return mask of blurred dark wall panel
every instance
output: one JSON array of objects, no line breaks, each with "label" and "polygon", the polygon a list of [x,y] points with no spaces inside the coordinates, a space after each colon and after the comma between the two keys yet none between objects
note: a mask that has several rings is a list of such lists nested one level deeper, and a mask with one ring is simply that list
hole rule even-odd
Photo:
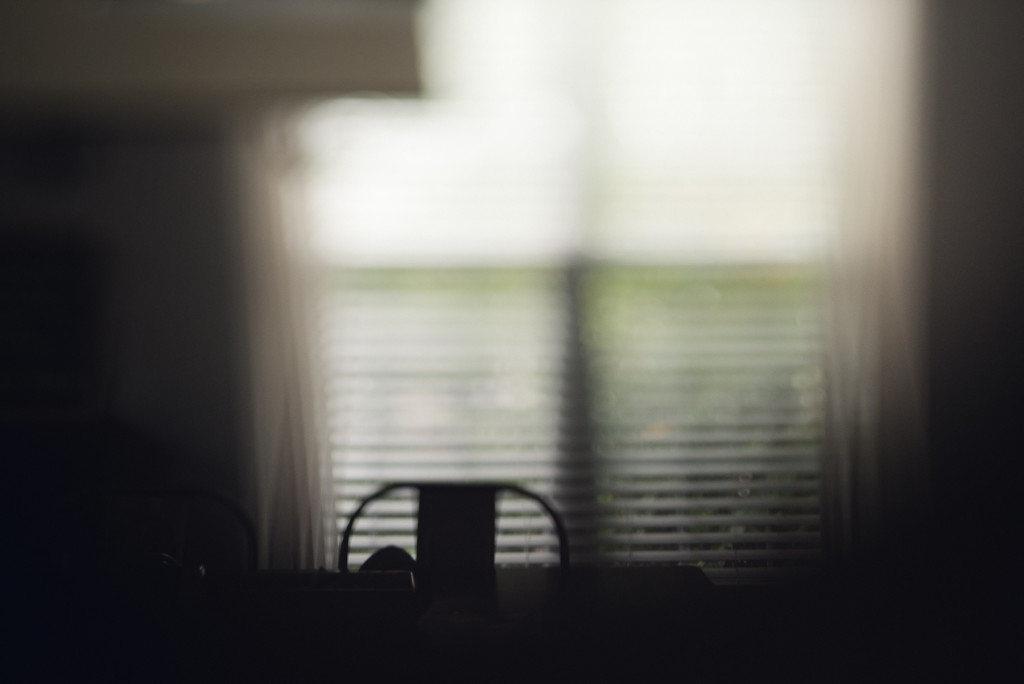
[{"label": "blurred dark wall panel", "polygon": [[228,187],[227,134],[221,126],[78,125],[73,133],[62,124],[58,139],[69,141],[64,151],[54,151],[54,138],[37,122],[7,120],[0,128],[0,159],[48,158],[44,173],[37,164],[9,164],[0,182],[0,303],[2,313],[0,405],[0,441],[8,485],[37,493],[40,507],[58,481],[65,481],[67,493],[103,486],[150,486],[178,481],[201,484],[238,496],[241,447],[239,412],[238,264],[230,245],[237,230]]},{"label": "blurred dark wall panel", "polygon": [[42,0],[5,2],[0,7],[0,37],[4,58],[0,60],[0,97],[13,101],[76,107],[129,106],[156,109],[179,106],[182,102],[216,104],[267,97],[332,95],[361,90],[412,93],[418,90],[419,80],[413,14],[415,3],[401,0],[321,2],[195,3]]},{"label": "blurred dark wall panel", "polygon": [[25,412],[88,410],[90,404],[96,401],[97,350],[97,257],[81,239],[39,238],[25,231],[5,238],[0,254],[0,319],[4,331],[0,338],[0,362],[6,370],[0,378],[0,412]]},{"label": "blurred dark wall panel", "polygon": [[921,187],[925,192],[924,218],[927,241],[928,297],[928,361],[930,440],[936,493],[947,523],[982,548],[995,539],[1001,544],[1015,514],[1012,489],[1017,481],[1007,473],[1021,453],[1020,425],[1024,407],[1024,197],[1021,186],[1024,171],[1024,44],[1018,37],[1024,26],[1024,4],[1005,0],[984,0],[968,3],[942,0],[928,4],[928,44],[924,108],[925,154]]}]

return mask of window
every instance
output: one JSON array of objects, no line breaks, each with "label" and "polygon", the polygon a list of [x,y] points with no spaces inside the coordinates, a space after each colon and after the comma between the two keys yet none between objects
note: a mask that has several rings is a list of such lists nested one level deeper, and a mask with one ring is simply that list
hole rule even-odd
[{"label": "window", "polygon": [[[821,278],[823,247],[835,225],[838,196],[829,64],[838,4],[804,0],[611,0],[604,2],[501,0],[431,0],[422,11],[426,97],[414,101],[370,96],[329,102],[305,120],[306,184],[313,244],[329,268],[320,315],[338,522],[342,526],[358,501],[387,481],[424,479],[509,480],[549,497],[566,518],[578,562],[695,563],[719,581],[756,581],[815,569],[821,552],[820,464],[824,392]],[[556,538],[539,511],[525,501],[500,502],[498,562],[552,562]],[[353,544],[353,564],[386,543],[413,546],[413,500],[397,498],[375,503]]]}]

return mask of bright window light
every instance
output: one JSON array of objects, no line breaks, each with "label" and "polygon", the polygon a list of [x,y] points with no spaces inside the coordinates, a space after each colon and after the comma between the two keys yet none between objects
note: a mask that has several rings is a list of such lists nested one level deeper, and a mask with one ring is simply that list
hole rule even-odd
[{"label": "bright window light", "polygon": [[633,262],[786,262],[816,258],[835,214],[834,128],[831,124],[833,3],[802,0],[433,0],[425,3],[421,18],[425,92],[423,99],[351,98],[326,104],[307,118],[302,133],[309,165],[308,200],[317,252],[332,262],[360,265],[552,264],[574,256]]}]

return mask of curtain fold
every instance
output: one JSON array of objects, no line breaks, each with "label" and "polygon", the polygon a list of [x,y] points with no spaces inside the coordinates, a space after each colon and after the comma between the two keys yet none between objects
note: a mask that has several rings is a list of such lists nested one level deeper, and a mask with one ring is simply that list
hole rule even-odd
[{"label": "curtain fold", "polygon": [[919,0],[853,0],[846,2],[847,60],[838,67],[845,70],[846,89],[837,99],[837,119],[844,127],[845,150],[841,164],[843,196],[829,269],[829,412],[827,449],[823,461],[825,527],[834,563],[864,559],[900,545],[921,529],[927,518],[928,468],[924,441],[923,378],[923,306],[916,190],[919,125],[921,8]]},{"label": "curtain fold", "polygon": [[328,468],[317,381],[313,310],[316,271],[312,267],[301,235],[296,232],[305,222],[292,220],[290,213],[297,210],[295,195],[286,184],[297,175],[289,171],[294,162],[292,126],[299,109],[296,105],[248,115],[236,127],[236,166],[242,215],[240,222],[245,330],[244,335],[248,415],[242,417],[250,438],[249,498],[256,513],[261,569],[302,569],[328,565],[333,535],[327,523],[331,506]]}]

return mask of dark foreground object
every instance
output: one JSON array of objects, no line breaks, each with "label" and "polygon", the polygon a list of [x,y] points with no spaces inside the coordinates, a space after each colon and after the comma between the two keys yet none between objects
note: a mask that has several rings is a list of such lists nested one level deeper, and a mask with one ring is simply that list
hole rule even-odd
[{"label": "dark foreground object", "polygon": [[501,569],[467,593],[440,589],[428,598],[415,590],[410,573],[253,573],[238,575],[182,577],[174,563],[156,563],[116,577],[80,576],[78,580],[29,588],[8,614],[8,681],[265,682],[480,681],[694,681],[698,682],[797,681],[964,681],[994,670],[1002,654],[998,632],[976,622],[983,615],[967,591],[910,577],[895,577],[869,584],[853,576],[791,587],[714,587],[694,568],[577,568],[563,585],[553,568]]}]

